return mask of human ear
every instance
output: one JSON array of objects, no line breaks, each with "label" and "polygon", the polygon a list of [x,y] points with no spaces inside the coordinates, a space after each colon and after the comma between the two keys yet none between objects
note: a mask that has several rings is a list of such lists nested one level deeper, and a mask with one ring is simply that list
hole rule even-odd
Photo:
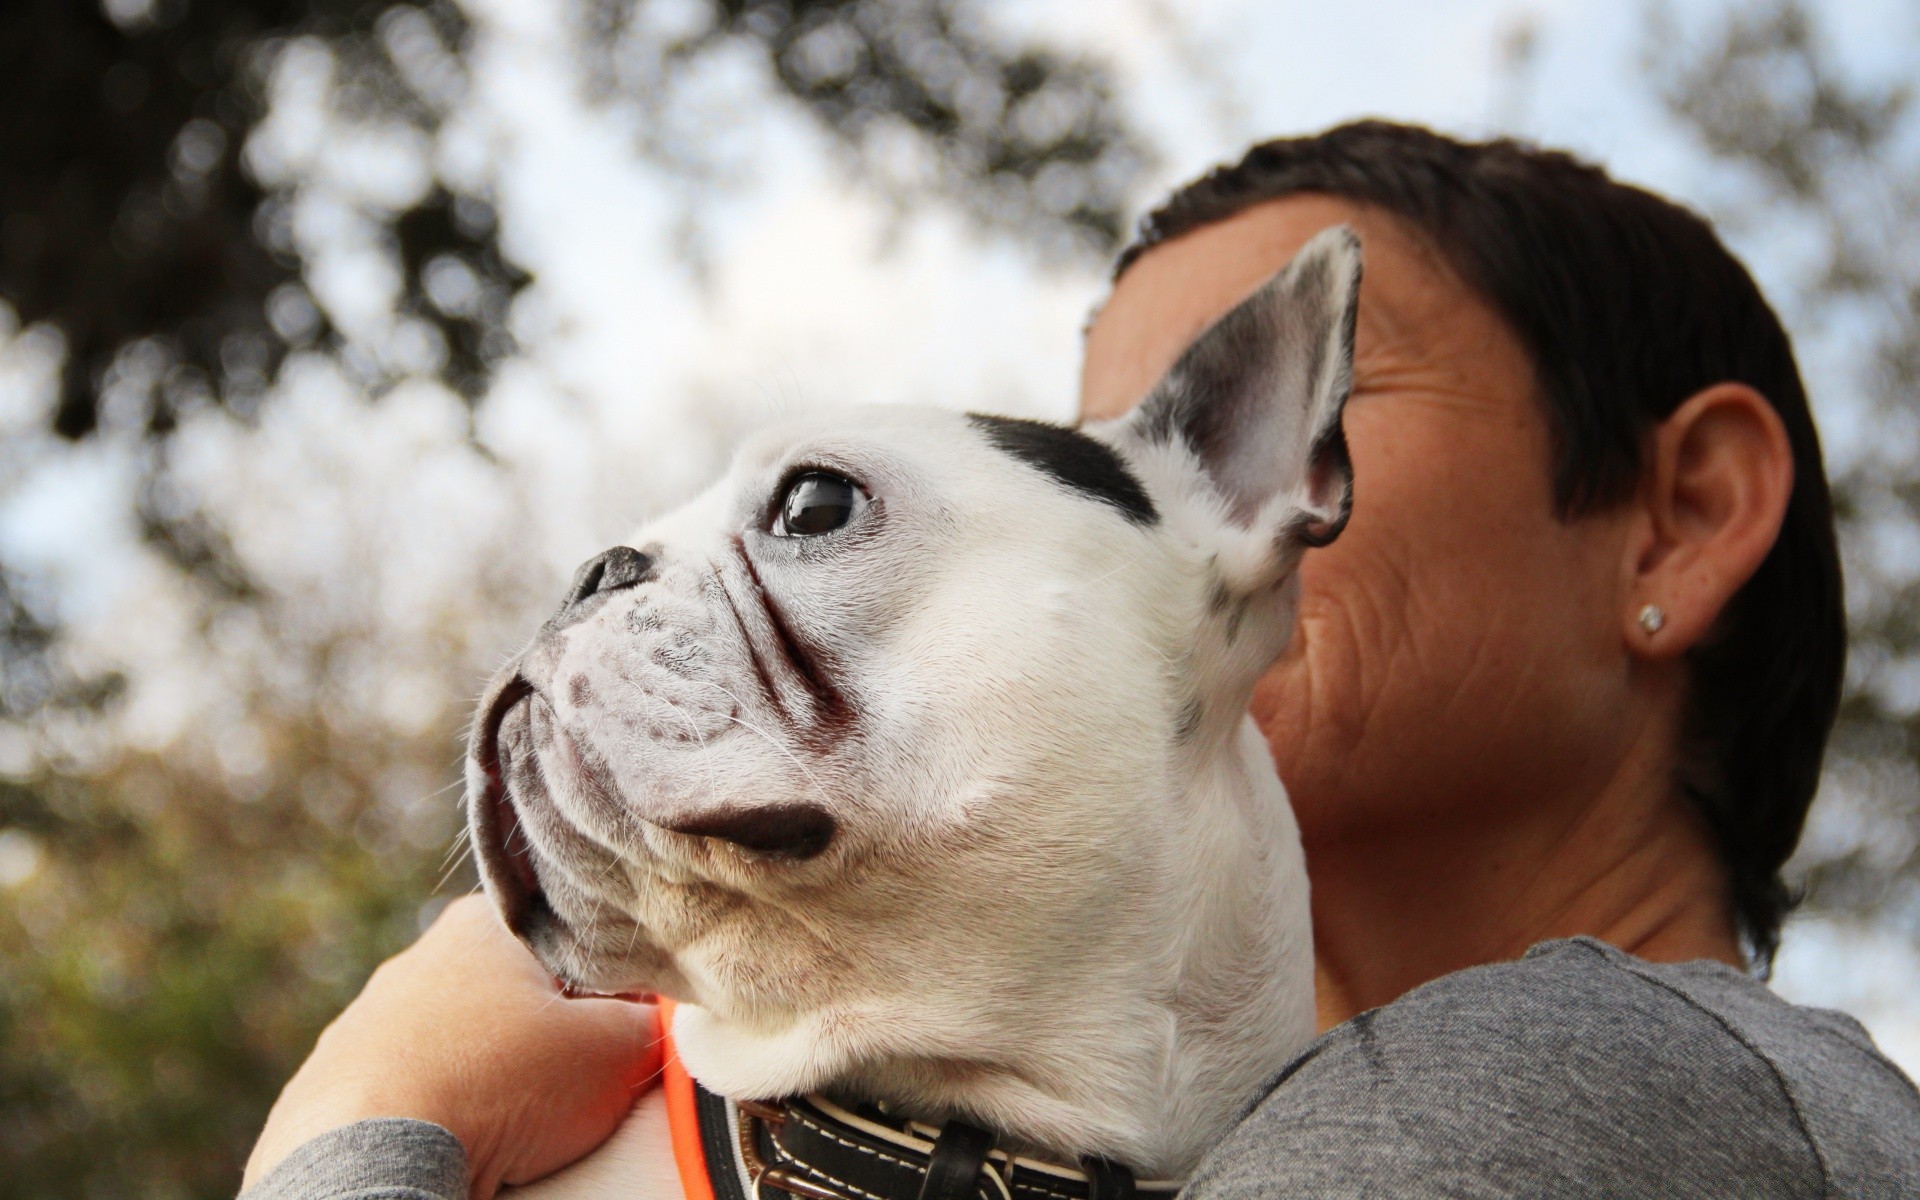
[{"label": "human ear", "polygon": [[1649,659],[1672,659],[1711,637],[1721,613],[1762,563],[1777,539],[1794,482],[1792,450],[1782,422],[1764,396],[1748,385],[1723,381],[1691,396],[1651,433],[1636,502],[1638,510],[1624,565],[1622,631],[1636,654]]}]

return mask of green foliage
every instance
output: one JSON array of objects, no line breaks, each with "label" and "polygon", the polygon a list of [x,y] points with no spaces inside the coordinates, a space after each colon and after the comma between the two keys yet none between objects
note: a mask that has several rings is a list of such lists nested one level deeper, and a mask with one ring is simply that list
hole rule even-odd
[{"label": "green foliage", "polygon": [[[97,423],[100,386],[128,344],[144,341],[167,361],[151,427],[164,438],[182,411],[207,403],[247,406],[259,400],[287,352],[311,345],[341,350],[343,337],[305,289],[303,248],[290,223],[292,185],[256,177],[244,163],[245,139],[267,113],[270,72],[295,40],[325,47],[353,114],[435,137],[466,89],[470,25],[454,0],[154,0],[105,5],[77,0],[30,0],[0,8],[0,293],[27,323],[51,319],[70,349],[55,424],[67,436],[85,436]],[[1131,191],[1148,163],[1144,145],[1117,113],[1107,71],[1095,59],[989,37],[971,0],[696,0],[690,29],[661,33],[645,20],[663,6],[638,0],[561,0],[579,25],[583,78],[604,98],[638,106],[644,130],[638,148],[663,169],[701,175],[702,151],[665,133],[691,63],[726,47],[758,57],[780,94],[827,129],[874,181],[903,200],[937,196],[957,202],[983,224],[1058,254],[1099,256],[1115,248]],[[480,396],[495,366],[512,350],[507,308],[531,277],[502,250],[489,199],[472,182],[446,179],[396,210],[369,213],[405,284],[401,310],[434,333],[441,378],[470,399]],[[447,304],[430,285],[434,263],[461,267],[478,292]],[[905,172],[886,148],[923,156],[930,168]],[[377,363],[360,363],[375,387],[394,381]]]},{"label": "green foliage", "polygon": [[[129,758],[101,777],[44,776],[0,788],[0,819],[15,854],[38,852],[42,859],[0,918],[0,1121],[9,1132],[0,1151],[0,1195],[24,1197],[229,1197],[266,1108],[326,1021],[355,993],[375,963],[411,940],[442,876],[443,849],[454,840],[455,806],[442,803],[405,824],[370,799],[379,789],[357,770],[381,756],[291,735],[273,753],[273,775],[237,798],[229,781],[201,776],[162,759]],[[467,890],[471,878],[455,871],[439,895]]]}]

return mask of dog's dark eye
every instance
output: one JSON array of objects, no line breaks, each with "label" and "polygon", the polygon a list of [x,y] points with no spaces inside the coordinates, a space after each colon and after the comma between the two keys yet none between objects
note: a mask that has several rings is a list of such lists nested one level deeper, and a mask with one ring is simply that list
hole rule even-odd
[{"label": "dog's dark eye", "polygon": [[779,514],[773,532],[783,536],[818,536],[843,527],[852,519],[862,494],[857,485],[844,478],[824,472],[808,472],[793,479],[781,501]]}]

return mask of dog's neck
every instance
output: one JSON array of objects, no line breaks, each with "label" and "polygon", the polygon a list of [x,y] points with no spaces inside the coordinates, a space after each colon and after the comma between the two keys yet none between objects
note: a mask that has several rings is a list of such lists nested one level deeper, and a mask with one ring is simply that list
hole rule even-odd
[{"label": "dog's neck", "polygon": [[1064,955],[1075,965],[1034,978],[1019,973],[1019,996],[974,993],[959,962],[955,989],[944,997],[917,997],[906,1012],[899,1003],[857,1004],[762,1033],[691,1007],[676,1017],[676,1040],[692,1072],[714,1090],[746,1099],[817,1090],[879,1103],[892,1113],[935,1123],[956,1115],[996,1130],[1005,1143],[1066,1162],[1091,1153],[1125,1164],[1143,1178],[1181,1178],[1224,1133],[1245,1104],[1313,1035],[1310,935],[1303,864],[1291,816],[1264,741],[1248,719],[1240,718],[1192,779],[1187,794],[1167,799],[1187,812],[1177,844],[1143,847],[1140,870],[1151,894],[1101,939],[1111,951]]}]

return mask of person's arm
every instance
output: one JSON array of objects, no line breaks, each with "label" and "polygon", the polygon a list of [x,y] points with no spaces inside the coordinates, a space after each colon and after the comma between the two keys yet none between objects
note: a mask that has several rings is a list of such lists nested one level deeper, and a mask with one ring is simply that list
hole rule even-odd
[{"label": "person's arm", "polygon": [[372,1118],[332,1130],[302,1144],[241,1195],[240,1200],[461,1200],[469,1195],[466,1153],[457,1138],[441,1126],[413,1119]]},{"label": "person's arm", "polygon": [[501,1184],[530,1182],[582,1157],[610,1135],[661,1068],[657,1015],[652,1007],[615,1000],[562,998],[548,974],[504,928],[483,898],[469,897],[453,903],[416,944],[378,968],[358,998],[329,1026],[274,1106],[245,1170],[246,1200],[321,1200],[346,1195],[373,1200],[452,1200],[463,1195],[489,1200]]}]

